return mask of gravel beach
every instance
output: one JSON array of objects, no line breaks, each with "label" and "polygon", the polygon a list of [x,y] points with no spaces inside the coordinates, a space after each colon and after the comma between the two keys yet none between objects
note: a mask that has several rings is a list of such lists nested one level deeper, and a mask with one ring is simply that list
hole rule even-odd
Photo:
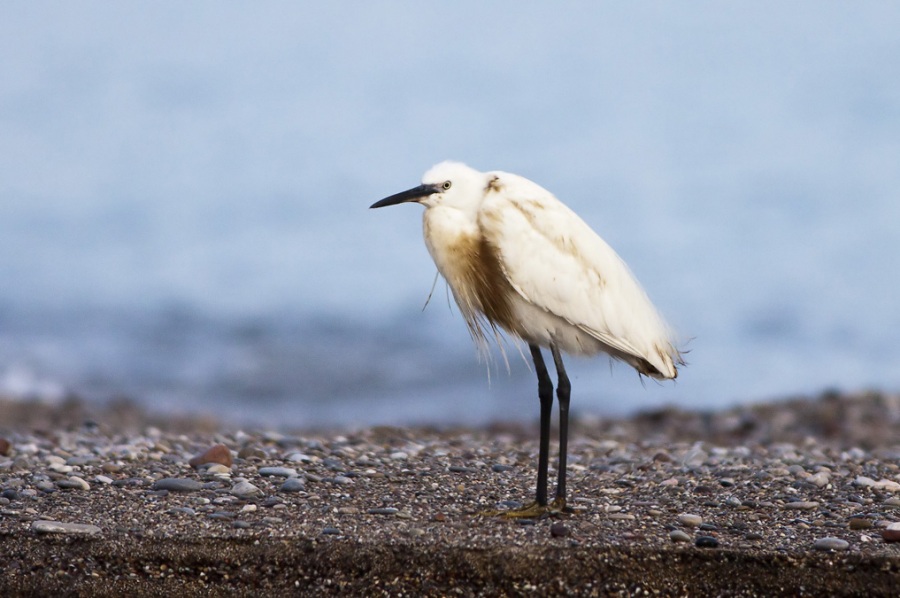
[{"label": "gravel beach", "polygon": [[355,430],[247,431],[219,426],[212,418],[167,419],[144,412],[126,400],[95,407],[73,399],[57,405],[0,400],[0,595],[284,595],[595,595],[897,595],[900,584],[900,396],[874,393],[828,395],[781,401],[714,412],[662,410],[619,420],[577,418],[570,444],[569,485],[571,513],[537,520],[514,521],[479,515],[486,510],[516,507],[533,493],[537,444],[537,427],[499,424],[478,428],[374,428]]}]

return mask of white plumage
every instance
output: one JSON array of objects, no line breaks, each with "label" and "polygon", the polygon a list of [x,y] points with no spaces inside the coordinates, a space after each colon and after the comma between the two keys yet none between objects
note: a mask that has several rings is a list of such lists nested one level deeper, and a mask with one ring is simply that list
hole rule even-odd
[{"label": "white plumage", "polygon": [[[499,171],[482,173],[458,162],[442,162],[425,173],[421,185],[375,203],[372,208],[407,202],[424,204],[423,231],[426,244],[436,266],[449,285],[474,338],[484,342],[487,330],[498,327],[529,343],[538,373],[542,409],[542,454],[546,444],[545,429],[549,430],[548,397],[552,404],[552,388],[538,346],[550,347],[559,377],[558,391],[561,414],[561,468],[555,504],[561,509],[565,501],[565,437],[563,411],[568,412],[568,382],[558,351],[587,356],[604,352],[633,366],[639,373],[661,379],[676,378],[678,364],[683,363],[668,328],[624,262],[583,220],[545,189],[521,176]],[[546,509],[546,472],[542,482],[540,467],[537,502],[514,515],[534,515],[535,508]],[[542,466],[546,465],[546,455],[541,454]]]}]

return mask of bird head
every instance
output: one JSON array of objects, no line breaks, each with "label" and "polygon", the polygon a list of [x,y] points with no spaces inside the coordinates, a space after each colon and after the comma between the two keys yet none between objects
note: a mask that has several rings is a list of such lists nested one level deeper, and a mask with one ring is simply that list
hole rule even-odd
[{"label": "bird head", "polygon": [[488,182],[488,176],[459,162],[445,161],[434,166],[424,174],[421,185],[393,195],[374,203],[370,208],[378,208],[405,203],[416,202],[428,207],[445,206],[473,212],[477,210]]}]

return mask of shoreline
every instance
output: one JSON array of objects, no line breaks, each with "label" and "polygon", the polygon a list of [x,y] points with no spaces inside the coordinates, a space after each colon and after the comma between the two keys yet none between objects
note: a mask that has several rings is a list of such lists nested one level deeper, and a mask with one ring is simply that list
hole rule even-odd
[{"label": "shoreline", "polygon": [[10,446],[0,446],[0,544],[4,553],[0,590],[6,596],[53,592],[74,595],[151,595],[171,591],[250,594],[387,595],[634,594],[638,589],[662,594],[771,595],[892,595],[900,568],[900,547],[891,528],[900,523],[900,396],[876,393],[829,394],[815,398],[779,401],[714,412],[663,410],[612,420],[578,419],[570,441],[570,514],[523,522],[478,515],[485,510],[514,506],[532,494],[538,440],[533,426],[498,424],[482,427],[367,428],[353,431],[251,432],[221,429],[209,418],[162,419],[123,403],[100,408],[74,403],[53,407],[0,402],[0,435]]}]

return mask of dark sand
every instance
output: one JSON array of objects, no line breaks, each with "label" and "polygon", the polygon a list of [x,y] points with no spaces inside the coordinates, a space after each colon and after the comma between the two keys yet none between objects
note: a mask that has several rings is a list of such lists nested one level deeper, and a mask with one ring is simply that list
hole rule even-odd
[{"label": "dark sand", "polygon": [[[352,431],[248,432],[220,428],[211,418],[163,420],[122,401],[98,409],[73,400],[57,407],[0,400],[0,437],[11,444],[0,448],[0,543],[3,557],[0,595],[148,596],[153,595],[461,595],[833,595],[900,596],[900,543],[886,542],[891,524],[900,521],[900,396],[871,393],[851,396],[834,394],[710,413],[664,410],[624,420],[577,421],[570,447],[569,502],[576,512],[525,523],[478,515],[485,510],[514,504],[532,494],[538,432],[530,426],[496,425],[483,428],[376,428]],[[237,455],[232,466],[209,471],[188,465],[190,457],[219,442]],[[89,534],[40,532],[43,520],[94,526]],[[300,491],[284,491],[285,475],[273,475],[269,467],[293,468]],[[166,477],[194,481],[190,490],[172,492],[156,486]]]}]

